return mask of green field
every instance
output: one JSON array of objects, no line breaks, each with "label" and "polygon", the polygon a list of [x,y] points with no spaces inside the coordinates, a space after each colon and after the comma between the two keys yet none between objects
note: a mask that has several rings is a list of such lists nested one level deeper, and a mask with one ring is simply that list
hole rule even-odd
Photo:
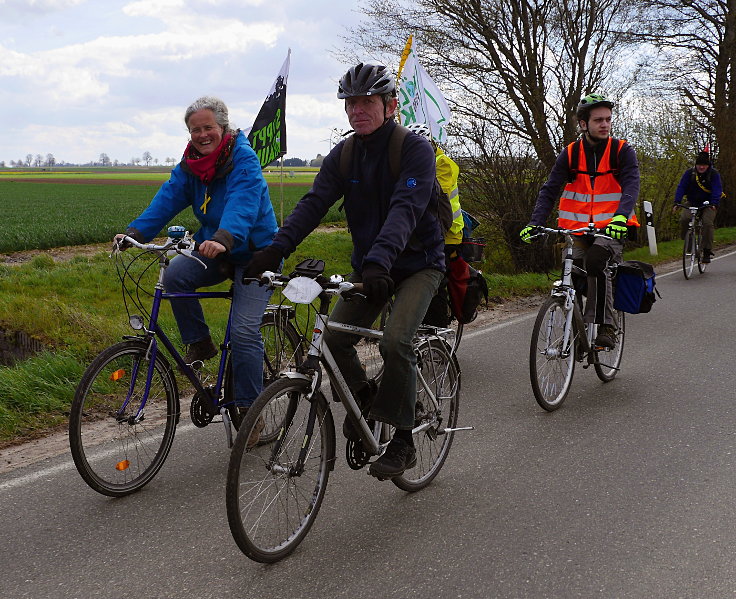
[{"label": "green field", "polygon": [[[158,188],[160,181],[152,181],[141,184],[129,184],[133,176],[141,177],[137,174],[127,176],[127,182],[85,183],[24,180],[20,177],[0,176],[0,201],[5,206],[4,217],[0,223],[0,253],[103,242],[110,240],[114,234],[121,232],[148,204]],[[278,220],[282,212],[281,201],[283,192],[283,214],[288,215],[302,195],[309,189],[311,182],[281,186],[276,183],[269,183],[271,198]],[[199,228],[192,212],[184,211],[171,224],[182,225],[193,231]],[[323,223],[339,223],[345,218],[335,205],[323,219]],[[69,173],[70,181],[82,179],[93,181],[87,174]],[[94,175],[101,179],[110,179],[112,175],[98,173]]]}]

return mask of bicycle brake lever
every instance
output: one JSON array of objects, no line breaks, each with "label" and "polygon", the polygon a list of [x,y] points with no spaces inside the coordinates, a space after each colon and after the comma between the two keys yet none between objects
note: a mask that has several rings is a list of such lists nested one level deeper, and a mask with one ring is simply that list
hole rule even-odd
[{"label": "bicycle brake lever", "polygon": [[192,250],[179,250],[176,252],[186,257],[196,261],[202,265],[204,269],[207,269],[207,265],[202,261],[198,258],[192,255]]}]

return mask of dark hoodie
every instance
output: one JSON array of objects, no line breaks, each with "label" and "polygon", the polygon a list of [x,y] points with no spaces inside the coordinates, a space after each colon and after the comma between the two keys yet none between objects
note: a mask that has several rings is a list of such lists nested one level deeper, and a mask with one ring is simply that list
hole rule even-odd
[{"label": "dark hoodie", "polygon": [[340,156],[344,141],[337,145],[326,157],[310,191],[302,197],[274,239],[273,245],[280,248],[287,257],[316,226],[332,205],[344,196],[344,207],[354,246],[351,261],[355,272],[361,272],[366,263],[376,263],[391,273],[396,282],[422,269],[431,268],[444,271],[444,241],[435,212],[427,209],[433,198],[435,175],[435,155],[430,143],[419,135],[407,135],[403,144],[400,173],[397,181],[393,179],[388,161],[388,146],[390,134],[396,126],[396,122],[388,121],[371,135],[355,137],[349,179],[344,179],[340,172]]}]

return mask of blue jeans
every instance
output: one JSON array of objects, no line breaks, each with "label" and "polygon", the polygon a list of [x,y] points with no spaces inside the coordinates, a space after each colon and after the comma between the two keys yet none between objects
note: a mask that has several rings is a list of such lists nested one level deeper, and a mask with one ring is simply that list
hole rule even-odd
[{"label": "blue jeans", "polygon": [[[273,290],[256,284],[244,285],[242,281],[243,265],[230,265],[222,259],[208,259],[194,252],[195,256],[207,265],[207,270],[193,260],[180,256],[173,259],[164,276],[164,289],[170,293],[183,293],[218,284],[228,278],[227,267],[234,268],[231,333],[233,375],[236,401],[241,405],[249,406],[262,390],[263,370],[263,341],[259,330],[263,315]],[[183,343],[187,345],[207,339],[211,335],[198,299],[176,299],[170,301]]]},{"label": "blue jeans", "polygon": [[[399,429],[411,430],[414,425],[416,394],[416,357],[412,345],[413,338],[444,275],[439,270],[425,269],[412,275],[397,285],[392,308],[384,329],[384,334],[379,346],[384,365],[383,375],[369,414],[370,418],[391,424]],[[350,388],[355,393],[367,384],[366,374],[361,365],[354,346],[360,338],[352,334],[327,330],[325,334],[325,340]],[[331,313],[330,320],[369,328],[378,316],[382,308],[358,299],[346,302],[339,298]],[[352,275],[350,281],[360,281],[360,276]]]}]

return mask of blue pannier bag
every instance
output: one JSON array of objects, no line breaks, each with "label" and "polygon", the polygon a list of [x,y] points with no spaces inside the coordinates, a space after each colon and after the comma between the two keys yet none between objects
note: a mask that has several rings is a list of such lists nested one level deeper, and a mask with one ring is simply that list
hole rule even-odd
[{"label": "blue pannier bag", "polygon": [[654,267],[648,263],[632,260],[620,262],[616,270],[614,301],[614,308],[630,314],[648,313],[656,300],[657,295],[661,296],[656,288]]}]

